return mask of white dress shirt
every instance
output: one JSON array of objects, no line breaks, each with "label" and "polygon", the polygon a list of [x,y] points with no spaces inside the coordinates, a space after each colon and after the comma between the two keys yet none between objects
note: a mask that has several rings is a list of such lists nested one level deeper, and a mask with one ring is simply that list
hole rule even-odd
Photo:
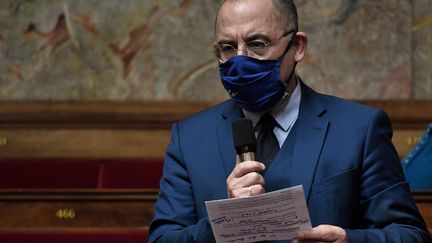
[{"label": "white dress shirt", "polygon": [[[279,143],[279,147],[283,147],[282,146],[290,131],[298,117],[300,105],[301,97],[301,85],[298,81],[296,87],[291,95],[285,101],[280,104],[270,113],[278,123],[275,127],[273,131]],[[243,109],[246,118],[248,118],[252,120],[255,131],[255,135],[257,136],[260,130],[260,126],[257,126],[258,121],[264,113],[262,112],[251,112]]]}]

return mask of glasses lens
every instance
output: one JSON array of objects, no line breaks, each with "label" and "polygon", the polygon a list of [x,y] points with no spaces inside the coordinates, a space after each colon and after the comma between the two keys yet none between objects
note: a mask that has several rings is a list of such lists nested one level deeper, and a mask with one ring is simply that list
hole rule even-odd
[{"label": "glasses lens", "polygon": [[248,43],[247,46],[248,54],[256,58],[263,57],[266,55],[269,49],[268,46],[269,48],[270,43],[262,41],[255,40]]},{"label": "glasses lens", "polygon": [[217,46],[218,51],[217,52],[219,56],[217,57],[221,60],[224,61],[224,62],[233,57],[237,54],[237,50],[232,45],[228,44],[221,44]]}]

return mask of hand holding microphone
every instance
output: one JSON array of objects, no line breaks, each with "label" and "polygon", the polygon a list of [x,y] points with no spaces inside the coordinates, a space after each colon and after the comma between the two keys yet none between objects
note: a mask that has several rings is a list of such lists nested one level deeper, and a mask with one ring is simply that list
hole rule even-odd
[{"label": "hand holding microphone", "polygon": [[252,122],[250,119],[242,118],[235,120],[232,124],[232,129],[234,144],[236,151],[240,158],[240,162],[249,161],[254,161],[256,157],[256,151],[257,143]]},{"label": "hand holding microphone", "polygon": [[256,137],[251,119],[241,118],[233,122],[232,126],[234,145],[238,155],[235,168],[234,169],[229,176],[227,180],[227,186],[228,196],[234,198],[251,196],[263,193],[265,192],[264,187],[265,184],[263,176],[258,172],[265,170],[265,166],[262,163],[255,161],[256,153]]}]

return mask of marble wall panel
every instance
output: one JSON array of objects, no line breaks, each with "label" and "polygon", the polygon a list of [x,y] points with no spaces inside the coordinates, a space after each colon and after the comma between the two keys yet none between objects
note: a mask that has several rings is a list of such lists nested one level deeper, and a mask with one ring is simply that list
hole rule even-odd
[{"label": "marble wall panel", "polygon": [[408,99],[411,95],[411,5],[409,0],[390,0],[386,1],[366,0],[351,1],[339,0],[318,1],[309,1],[298,1],[300,19],[303,30],[309,33],[309,51],[304,63],[302,63],[300,73],[310,85],[323,92],[351,99]]},{"label": "marble wall panel", "polygon": [[[146,100],[195,98],[200,99],[213,99],[225,95],[224,90],[218,85],[216,72],[206,73],[209,68],[215,70],[216,63],[211,52],[214,20],[219,4],[218,0],[195,1],[145,0],[64,0],[11,0],[0,2],[0,34],[1,38],[0,71],[0,99],[5,100]],[[213,87],[219,89],[219,93],[209,94]],[[203,94],[200,89],[208,92]],[[197,83],[191,84],[192,80]],[[195,81],[205,79],[200,82]]]},{"label": "marble wall panel", "polygon": [[[219,100],[227,97],[219,81],[217,63],[212,54],[214,20],[221,0],[15,0],[2,0],[0,4],[0,100],[103,100],[126,101],[155,100]],[[390,0],[386,1],[366,0],[297,0],[300,16],[301,30],[307,32],[309,37],[309,49],[306,59],[299,67],[299,73],[309,85],[323,92],[351,99],[393,99],[430,98],[432,93],[430,45],[431,41],[430,0]]]},{"label": "marble wall panel", "polygon": [[412,57],[413,75],[412,73],[413,89],[413,98],[418,99],[432,99],[432,0],[415,0],[413,4],[412,38],[412,48],[413,52]]}]

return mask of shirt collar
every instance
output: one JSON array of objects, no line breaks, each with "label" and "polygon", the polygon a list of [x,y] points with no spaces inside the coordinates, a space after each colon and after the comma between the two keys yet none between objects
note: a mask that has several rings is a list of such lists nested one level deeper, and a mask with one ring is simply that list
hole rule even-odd
[{"label": "shirt collar", "polygon": [[[296,86],[293,92],[286,101],[282,102],[278,107],[271,112],[271,114],[277,122],[280,128],[286,132],[288,131],[293,122],[298,116],[301,98],[301,86],[299,81]],[[245,113],[245,117],[251,119],[253,123],[255,129],[260,118],[265,112],[251,112],[244,109],[243,110],[244,115]]]}]

